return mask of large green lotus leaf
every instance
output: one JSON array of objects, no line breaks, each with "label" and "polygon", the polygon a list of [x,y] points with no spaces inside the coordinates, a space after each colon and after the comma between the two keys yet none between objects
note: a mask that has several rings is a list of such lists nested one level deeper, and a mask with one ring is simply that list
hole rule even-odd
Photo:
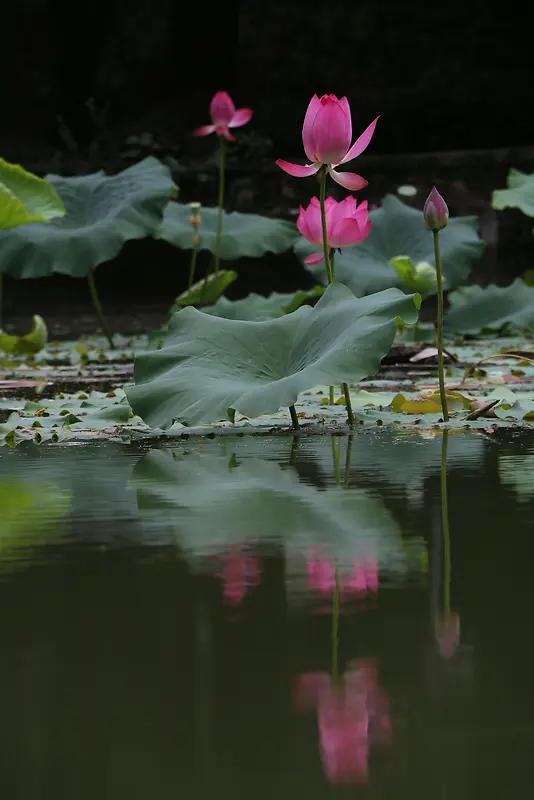
[{"label": "large green lotus leaf", "polygon": [[325,545],[325,553],[339,564],[351,563],[363,556],[376,558],[381,569],[403,570],[404,554],[400,529],[376,494],[355,487],[349,491],[330,485],[326,491],[300,481],[295,470],[281,468],[278,464],[256,458],[246,459],[238,467],[232,467],[227,458],[213,455],[208,458],[193,454],[184,456],[182,449],[151,450],[134,467],[131,484],[136,488],[141,522],[147,528],[173,534],[177,543],[193,560],[223,552],[226,548],[245,544],[256,545],[268,542],[284,542],[288,548],[304,552],[318,544]]},{"label": "large green lotus leaf", "polygon": [[[369,236],[359,245],[345,248],[335,255],[335,278],[349,287],[356,295],[361,296],[396,286],[404,288],[402,281],[390,261],[400,256],[406,256],[415,264],[422,262],[434,263],[433,235],[425,228],[422,212],[407,205],[391,194],[384,198],[381,208],[370,212],[372,227]],[[481,256],[484,244],[477,234],[477,220],[475,216],[450,218],[448,226],[440,234],[442,267],[448,288],[457,286],[468,276],[473,262]],[[306,256],[317,248],[302,239],[295,244],[295,252],[303,263]],[[303,265],[320,281],[325,281],[325,266],[321,263],[317,265]]]},{"label": "large green lotus leaf", "polygon": [[518,208],[526,215],[534,218],[534,174],[527,174],[515,169],[510,169],[507,180],[508,188],[501,190],[494,190],[492,197],[492,205],[494,209],[501,210],[508,208]]},{"label": "large green lotus leaf", "polygon": [[38,177],[24,169],[19,165],[10,163],[0,158],[0,230],[10,229],[33,222],[47,222],[52,219],[63,216],[66,212],[63,204],[52,185],[46,180]]},{"label": "large green lotus leaf", "polygon": [[230,407],[249,417],[256,417],[294,404],[300,392],[321,384],[337,384],[344,381],[356,382],[375,372],[394,340],[397,316],[408,322],[416,322],[418,295],[407,296],[395,288],[360,299],[355,297],[347,287],[335,283],[330,285],[315,307],[303,306],[296,311],[277,319],[260,322],[224,319],[188,307],[173,316],[161,349],[137,355],[134,372],[136,385],[127,389],[127,397],[135,413],[152,427],[167,428],[176,420],[190,425],[223,419]]},{"label": "large green lotus leaf", "polygon": [[324,292],[324,287],[318,286],[308,291],[299,291],[295,293],[273,293],[267,297],[253,293],[242,299],[232,301],[223,297],[214,305],[204,307],[202,312],[229,319],[234,319],[254,321],[263,321],[280,317],[297,309],[308,299],[320,297]]},{"label": "large green lotus leaf", "polygon": [[511,285],[504,287],[490,285],[484,288],[477,285],[464,286],[449,294],[448,298],[451,308],[446,314],[444,322],[446,329],[451,332],[472,333],[477,333],[484,328],[499,330],[505,325],[512,323],[520,327],[534,327],[534,288],[526,285],[523,280],[517,278]]},{"label": "large green lotus leaf", "polygon": [[[234,212],[228,213],[224,212],[220,252],[221,258],[225,260],[235,260],[241,257],[260,257],[267,252],[282,253],[292,247],[298,235],[296,227],[292,222],[257,215]],[[167,207],[156,237],[183,249],[192,249],[193,229],[190,222],[191,212],[190,206],[171,201]],[[199,228],[200,248],[215,253],[216,237],[218,218],[218,208],[201,208],[201,223]]]},{"label": "large green lotus leaf", "polygon": [[66,215],[46,224],[36,223],[0,233],[0,269],[16,277],[36,278],[56,272],[78,277],[86,276],[94,267],[116,256],[126,241],[144,237],[154,232],[160,224],[165,206],[176,190],[169,169],[152,156],[116,175],[108,176],[101,171],[90,175],[68,178],[50,175],[46,177],[57,191],[66,208]]}]

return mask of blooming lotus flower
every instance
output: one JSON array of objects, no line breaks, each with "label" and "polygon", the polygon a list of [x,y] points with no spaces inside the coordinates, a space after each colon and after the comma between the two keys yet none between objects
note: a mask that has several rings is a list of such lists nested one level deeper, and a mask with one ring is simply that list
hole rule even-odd
[{"label": "blooming lotus flower", "polygon": [[[332,248],[337,249],[358,244],[366,238],[371,228],[371,223],[368,217],[368,207],[367,200],[357,205],[354,196],[348,196],[339,203],[330,197],[326,198],[325,205],[328,245]],[[304,238],[316,245],[323,247],[323,236],[320,203],[318,197],[313,197],[305,210],[301,205],[297,223],[297,228]],[[305,263],[310,264],[320,263],[324,257],[324,250],[306,256]]]},{"label": "blooming lotus flower", "polygon": [[354,191],[364,188],[368,182],[358,174],[345,172],[339,173],[335,171],[335,167],[348,162],[360,155],[367,147],[372,137],[378,118],[372,122],[351,147],[352,129],[350,107],[346,97],[339,99],[333,94],[321,96],[314,95],[308,107],[303,124],[302,136],[305,154],[312,163],[305,166],[290,163],[279,159],[275,162],[287,173],[295,177],[306,177],[317,173],[322,165],[327,165],[329,173],[334,180],[345,188]]},{"label": "blooming lotus flower", "polygon": [[[379,579],[376,559],[366,557],[358,560],[349,568],[338,569],[338,579],[341,597],[346,596],[364,596],[368,594],[376,594],[378,590]],[[325,556],[318,550],[309,555],[307,562],[308,588],[312,591],[324,596],[332,596],[336,588],[336,569],[332,560]]]},{"label": "blooming lotus flower", "polygon": [[443,198],[434,186],[425,203],[423,210],[424,218],[426,227],[432,231],[443,229],[448,224],[449,214],[448,208]]},{"label": "blooming lotus flower", "polygon": [[316,709],[318,723],[322,763],[326,775],[332,783],[365,783],[368,776],[368,756],[370,745],[388,743],[391,737],[391,726],[388,698],[379,685],[377,665],[373,659],[362,659],[352,662],[340,681],[334,681],[328,673],[308,673],[300,676],[295,689],[295,703],[299,710]]},{"label": "blooming lotus flower", "polygon": [[244,125],[251,119],[253,112],[250,108],[243,108],[236,110],[235,106],[228,93],[222,91],[218,91],[211,100],[210,107],[210,114],[213,124],[202,126],[193,131],[195,136],[203,136],[208,135],[214,132],[219,136],[223,136],[227,141],[235,141],[235,138],[229,133],[229,128],[240,127]]}]

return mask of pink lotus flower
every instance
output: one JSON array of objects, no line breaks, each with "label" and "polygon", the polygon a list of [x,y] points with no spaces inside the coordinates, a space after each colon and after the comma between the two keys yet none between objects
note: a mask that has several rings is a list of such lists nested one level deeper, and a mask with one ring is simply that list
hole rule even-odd
[{"label": "pink lotus flower", "polygon": [[236,606],[242,602],[249,587],[259,585],[261,576],[261,563],[259,558],[251,556],[240,545],[231,548],[220,557],[222,564],[218,575],[223,581],[223,595],[225,600],[229,605]]},{"label": "pink lotus flower", "polygon": [[449,217],[449,213],[448,208],[441,194],[433,187],[424,205],[423,211],[425,224],[430,231],[440,230],[447,226]]},{"label": "pink lotus flower", "polygon": [[236,110],[235,106],[228,93],[222,91],[218,91],[211,100],[210,107],[210,114],[213,124],[202,126],[193,131],[195,136],[203,136],[208,135],[214,132],[219,136],[223,136],[227,141],[235,141],[235,138],[229,133],[229,128],[240,127],[244,125],[251,119],[253,112],[251,108],[243,108]]},{"label": "pink lotus flower", "polygon": [[[371,223],[368,217],[368,207],[367,200],[357,205],[355,198],[349,195],[339,203],[330,197],[326,198],[325,205],[328,245],[332,248],[336,249],[358,244],[366,238],[371,228]],[[305,210],[301,205],[297,223],[297,228],[304,238],[316,245],[323,246],[323,238],[320,201],[314,196]],[[324,252],[320,251],[306,256],[305,263],[310,264],[320,263],[324,257]]]},{"label": "pink lotus flower", "polygon": [[310,673],[299,676],[295,691],[295,705],[300,710],[316,709],[319,732],[321,755],[324,770],[331,783],[357,783],[366,782],[368,775],[368,755],[370,745],[389,743],[392,733],[388,698],[379,685],[377,663],[372,659],[361,659],[351,663],[340,681],[334,682],[329,673]]},{"label": "pink lotus flower", "polygon": [[[366,557],[359,560],[348,569],[344,568],[338,569],[338,576],[341,599],[345,596],[353,596],[360,597],[370,594],[377,594],[379,581],[378,574],[378,567],[376,559]],[[311,591],[324,596],[331,597],[336,589],[335,567],[333,562],[318,549],[310,552],[307,562],[308,582],[308,587]]]},{"label": "pink lotus flower", "polygon": [[346,97],[339,99],[333,94],[321,96],[314,95],[308,107],[303,124],[302,136],[305,154],[312,163],[305,166],[290,163],[279,159],[276,163],[287,173],[295,177],[306,177],[317,173],[323,164],[328,166],[328,172],[334,180],[345,188],[354,191],[364,188],[367,184],[366,180],[357,174],[345,172],[339,173],[335,171],[335,167],[348,162],[360,155],[367,147],[372,137],[378,118],[374,120],[351,147],[352,129],[350,107]]}]

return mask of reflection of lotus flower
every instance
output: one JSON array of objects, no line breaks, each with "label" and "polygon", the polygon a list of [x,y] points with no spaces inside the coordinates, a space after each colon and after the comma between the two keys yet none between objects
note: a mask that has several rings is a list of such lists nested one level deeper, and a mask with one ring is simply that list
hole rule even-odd
[{"label": "reflection of lotus flower", "polygon": [[368,774],[368,753],[370,745],[388,743],[391,736],[391,727],[388,698],[378,684],[378,671],[374,659],[361,659],[352,663],[340,682],[334,682],[328,673],[313,673],[301,675],[297,683],[295,697],[296,707],[301,710],[316,709],[317,714],[322,760],[325,773],[333,783],[349,783],[366,782]]},{"label": "reflection of lotus flower", "polygon": [[261,577],[261,563],[259,558],[248,555],[245,548],[238,546],[230,547],[219,559],[222,563],[218,577],[222,578],[224,599],[230,605],[239,605],[243,600],[249,587],[258,585]]},{"label": "reflection of lotus flower", "polygon": [[455,612],[451,611],[445,614],[443,618],[436,620],[435,633],[437,643],[440,654],[443,658],[448,660],[452,658],[457,651],[460,641],[460,620],[459,615]]},{"label": "reflection of lotus flower", "polygon": [[[349,569],[345,568],[338,569],[338,576],[340,592],[340,596],[364,596],[368,594],[376,594],[378,590],[378,567],[376,559],[366,557],[357,560]],[[330,596],[334,593],[336,586],[335,566],[332,560],[322,554],[321,549],[313,549],[308,556],[307,562],[308,584],[309,590],[324,596]]]}]

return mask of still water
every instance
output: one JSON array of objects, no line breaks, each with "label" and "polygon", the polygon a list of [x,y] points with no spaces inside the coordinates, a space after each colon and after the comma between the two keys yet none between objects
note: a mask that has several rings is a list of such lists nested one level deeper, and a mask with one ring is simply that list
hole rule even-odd
[{"label": "still water", "polygon": [[443,437],[385,431],[339,438],[242,438],[178,443],[157,448],[112,444],[3,447],[0,457],[0,793],[7,800],[165,800],[172,798],[324,798],[336,795],[373,798],[500,798],[530,793],[534,736],[532,555],[534,496],[534,432],[449,434],[447,442],[449,531],[443,527],[440,481]]}]

